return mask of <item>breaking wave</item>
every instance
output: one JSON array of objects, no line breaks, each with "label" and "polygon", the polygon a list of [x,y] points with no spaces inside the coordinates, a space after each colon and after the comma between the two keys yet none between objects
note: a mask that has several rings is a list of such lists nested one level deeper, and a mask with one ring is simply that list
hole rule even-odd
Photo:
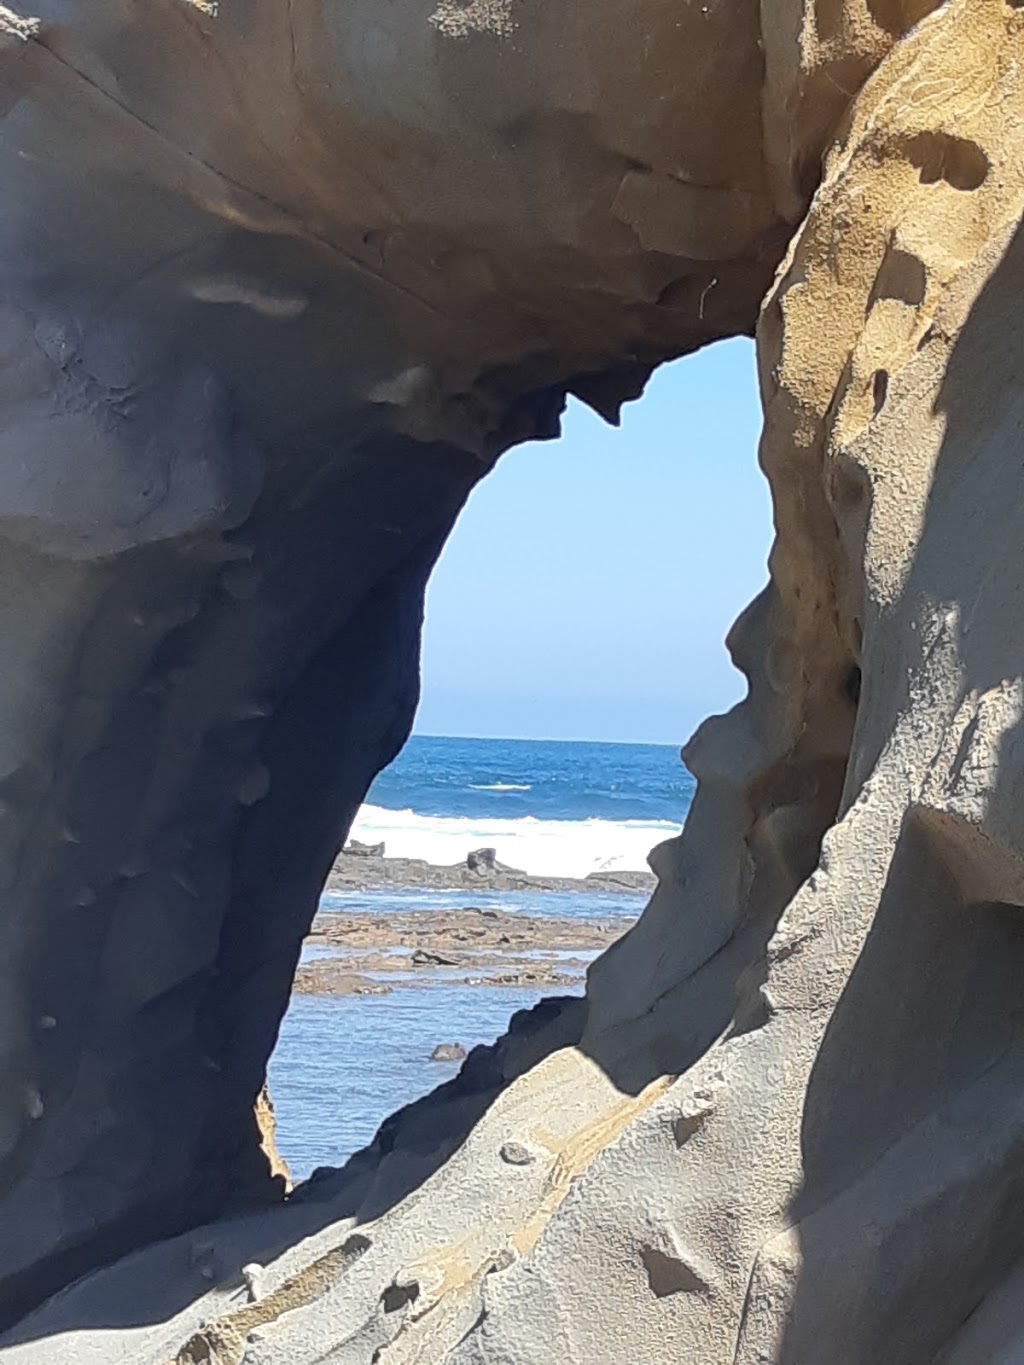
[{"label": "breaking wave", "polygon": [[361,808],[351,831],[351,837],[366,844],[384,843],[386,856],[421,859],[440,866],[462,863],[469,851],[482,847],[495,847],[499,862],[535,875],[582,877],[594,872],[645,870],[647,854],[653,846],[678,833],[680,825],[666,820],[631,820],[615,821],[599,818],[576,820],[543,819],[532,816],[507,819],[420,815],[409,809],[396,811],[368,803]]}]

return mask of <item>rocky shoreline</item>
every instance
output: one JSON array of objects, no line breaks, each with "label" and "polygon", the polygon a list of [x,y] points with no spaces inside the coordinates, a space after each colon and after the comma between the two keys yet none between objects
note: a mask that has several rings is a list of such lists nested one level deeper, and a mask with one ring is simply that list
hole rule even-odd
[{"label": "rocky shoreline", "polygon": [[462,863],[441,867],[423,860],[384,856],[384,845],[366,846],[351,842],[334,862],[325,887],[326,892],[343,892],[393,887],[397,889],[430,888],[453,890],[476,888],[492,891],[516,890],[590,892],[652,892],[657,880],[650,871],[605,871],[592,873],[583,878],[533,875],[502,864],[495,859],[495,850],[485,848],[471,851]]},{"label": "rocky shoreline", "polygon": [[[383,914],[363,911],[321,911],[314,921],[293,987],[300,995],[365,996],[388,994],[395,989],[452,986],[571,988],[579,985],[591,960],[627,930],[633,920],[624,915],[587,918],[536,916],[473,906]],[[366,850],[357,845],[338,857],[325,890],[337,893],[385,889],[433,888],[443,890],[518,891],[645,892],[654,886],[653,875],[641,872],[598,873],[582,879],[534,876],[499,864],[490,849],[474,850],[463,864],[443,868],[417,860],[385,857],[377,848]]]}]

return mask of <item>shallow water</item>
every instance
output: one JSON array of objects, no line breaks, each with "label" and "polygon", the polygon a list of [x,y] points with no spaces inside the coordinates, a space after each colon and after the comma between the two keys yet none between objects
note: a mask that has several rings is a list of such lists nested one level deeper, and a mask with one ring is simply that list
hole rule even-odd
[{"label": "shallow water", "polygon": [[[494,956],[494,950],[488,949],[479,954],[473,950],[460,950],[460,962],[456,965],[417,968],[412,972],[400,968],[363,971],[359,964],[359,958],[386,952],[389,957],[403,959],[411,957],[415,950],[407,947],[390,947],[385,950],[372,947],[349,948],[342,945],[313,943],[303,945],[300,957],[300,965],[343,958],[351,962],[352,969],[360,974],[379,979],[393,979],[399,983],[413,984],[417,978],[436,976],[455,976],[461,978],[478,970],[501,971],[501,964],[489,961],[481,969],[478,960],[481,955],[489,959]],[[601,949],[577,948],[517,950],[513,957],[517,965],[523,962],[549,965],[560,962],[582,961],[590,964],[599,954]]]},{"label": "shallow water", "polygon": [[[424,858],[437,865],[462,863],[470,849],[496,846],[500,862],[529,871],[578,876],[605,867],[644,868],[650,847],[677,831],[691,799],[694,784],[674,749],[658,746],[413,738],[390,768],[377,778],[352,832],[363,843],[385,842],[388,854]],[[278,1146],[299,1179],[317,1165],[337,1165],[369,1141],[387,1115],[453,1076],[459,1067],[428,1060],[437,1043],[458,1041],[468,1048],[501,1035],[513,1011],[534,1004],[545,994],[566,994],[566,989],[464,986],[460,979],[474,971],[469,962],[458,968],[434,968],[429,987],[415,988],[408,973],[366,973],[396,987],[384,996],[294,996],[268,1073],[278,1121]],[[325,893],[320,910],[391,914],[476,907],[529,915],[579,919],[636,918],[648,898],[640,892],[396,888]],[[305,962],[333,957],[331,944],[307,945]],[[537,960],[564,961],[556,951]]]},{"label": "shallow water", "polygon": [[[476,973],[469,955],[461,966],[422,969],[415,975],[431,983],[417,988],[409,972],[364,971],[360,974],[396,988],[383,996],[293,996],[268,1072],[277,1121],[277,1146],[299,1180],[318,1165],[338,1165],[371,1140],[384,1118],[456,1074],[459,1064],[430,1062],[430,1052],[441,1042],[460,1042],[467,1048],[500,1037],[514,1011],[533,1005],[546,994],[582,993],[583,986],[538,988],[465,986],[462,978]],[[320,911],[358,911],[382,914],[478,907],[528,915],[575,919],[636,918],[647,900],[645,893],[504,891],[500,892],[391,888],[373,891],[323,894]],[[551,964],[574,958],[589,962],[598,954],[589,950],[537,950],[537,961]],[[302,962],[326,961],[340,952],[335,944],[313,943],[303,947]],[[501,967],[479,968],[479,973],[501,971]]]},{"label": "shallow water", "polygon": [[427,989],[398,990],[387,996],[329,997],[295,995],[291,1001],[269,1069],[269,1084],[276,1111],[278,1150],[289,1163],[294,1179],[304,1179],[318,1165],[340,1165],[354,1152],[368,1144],[387,1115],[456,1075],[460,1064],[431,1062],[429,1053],[441,1042],[461,1042],[467,1049],[480,1042],[492,1042],[504,1032],[512,1012],[535,1005],[548,992],[541,990],[437,985]]},{"label": "shallow water", "polygon": [[568,891],[460,889],[410,888],[397,887],[347,892],[325,891],[320,900],[320,912],[363,912],[396,913],[449,910],[464,908],[491,909],[537,917],[565,918],[590,920],[619,916],[634,918],[640,913],[650,896],[644,891],[624,891],[620,892],[572,890]]}]

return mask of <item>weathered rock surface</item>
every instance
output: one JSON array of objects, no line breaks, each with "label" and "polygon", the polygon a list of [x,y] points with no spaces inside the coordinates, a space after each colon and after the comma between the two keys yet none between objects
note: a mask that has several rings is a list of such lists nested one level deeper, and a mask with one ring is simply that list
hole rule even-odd
[{"label": "weathered rock surface", "polygon": [[430,1060],[438,1062],[445,1062],[464,1061],[467,1055],[466,1049],[457,1043],[443,1043],[438,1045],[431,1051]]},{"label": "weathered rock surface", "polygon": [[393,914],[336,912],[317,915],[307,942],[317,955],[298,967],[293,988],[298,993],[341,995],[388,993],[393,987],[496,986],[534,986],[562,991],[580,985],[590,960],[628,930],[630,920],[624,916],[601,920],[533,916],[487,908],[464,907],[456,910],[423,910]]},{"label": "weathered rock surface", "polygon": [[[333,5],[41,0],[0,10],[0,611],[6,655],[0,690],[0,1304],[9,1323],[4,1365],[79,1361],[531,1365],[549,1361],[994,1363],[1024,1351],[1024,1070],[1018,1001],[1024,972],[1021,399],[1024,153],[1024,10],[998,0],[787,0],[573,5],[532,0]],[[546,1004],[466,1061],[458,1078],[385,1124],[371,1148],[278,1206],[253,1110],[315,899],[370,778],[401,744],[415,706],[421,591],[439,547],[473,481],[516,439],[553,433],[567,391],[611,416],[659,360],[753,326],[757,318],[766,470],[776,504],[771,583],[729,637],[750,696],[687,746],[699,789],[685,832],[651,855],[659,883],[641,921],[592,968],[586,1000]]]},{"label": "weathered rock surface", "polygon": [[428,863],[424,860],[363,854],[351,855],[344,853],[337,858],[327,877],[326,890],[344,893],[349,891],[428,887],[446,890],[465,889],[484,891],[522,890],[527,891],[562,890],[582,893],[607,892],[651,892],[657,880],[650,872],[622,870],[591,873],[582,878],[530,874],[495,861],[471,867],[468,856],[466,862],[447,866]]},{"label": "weathered rock surface", "polygon": [[256,1100],[256,1119],[261,1138],[261,1146],[267,1161],[272,1176],[280,1178],[286,1189],[290,1189],[292,1184],[290,1171],[287,1164],[278,1151],[276,1143],[276,1119],[273,1100],[265,1083]]}]

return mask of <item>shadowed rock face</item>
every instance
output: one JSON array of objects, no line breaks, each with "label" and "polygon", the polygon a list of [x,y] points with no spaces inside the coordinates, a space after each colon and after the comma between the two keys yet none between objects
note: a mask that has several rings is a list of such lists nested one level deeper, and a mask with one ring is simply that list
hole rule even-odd
[{"label": "shadowed rock face", "polygon": [[[724,1365],[820,1361],[976,1364],[1017,1335],[1014,1264],[1024,1248],[1020,1039],[1022,860],[1019,412],[1024,13],[997,0],[782,0],[697,4],[480,0],[416,4],[43,0],[0,10],[0,866],[0,1305],[11,1323],[79,1275],[157,1240],[26,1318],[7,1340],[13,1361],[438,1362],[466,1365],[677,1358]],[[316,895],[370,779],[404,742],[416,701],[422,587],[462,500],[505,447],[556,430],[567,392],[612,418],[660,360],[757,325],[765,418],[761,460],[776,499],[772,582],[729,637],[750,697],[697,732],[686,755],[701,784],[684,834],[651,855],[660,883],[642,920],[592,968],[586,1001],[549,1004],[467,1062],[459,1079],[386,1124],[369,1150],[279,1207],[253,1112]]]},{"label": "shadowed rock face", "polygon": [[[0,30],[0,348],[0,571],[5,667],[0,689],[0,848],[4,936],[0,1069],[0,1299],[16,1309],[119,1250],[206,1218],[232,1202],[274,1198],[251,1113],[319,887],[370,780],[404,742],[415,703],[423,582],[463,498],[500,450],[518,438],[554,434],[567,388],[612,416],[661,358],[751,327],[784,238],[761,152],[758,29],[752,4],[724,17],[642,6],[625,47],[617,5],[587,17],[542,6],[460,38],[422,6],[235,5],[52,3],[6,17]],[[684,95],[675,73],[690,48],[700,77]],[[652,24],[662,50],[649,66]]]}]

